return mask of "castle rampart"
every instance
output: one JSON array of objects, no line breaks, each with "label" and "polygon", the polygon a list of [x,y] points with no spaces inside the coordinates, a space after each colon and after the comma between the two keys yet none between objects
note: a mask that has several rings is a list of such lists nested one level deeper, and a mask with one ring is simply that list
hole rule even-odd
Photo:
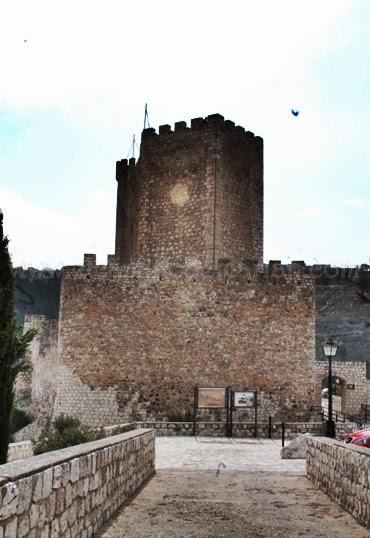
[{"label": "castle rampart", "polygon": [[[81,409],[84,421],[96,426],[120,420],[159,419],[191,412],[193,387],[197,385],[226,385],[252,388],[260,390],[261,416],[296,417],[314,403],[312,387],[315,337],[313,279],[302,273],[300,263],[283,276],[275,274],[276,262],[267,270],[253,273],[247,264],[234,264],[229,260],[219,260],[214,270],[193,262],[183,266],[162,263],[150,269],[145,263],[122,266],[113,263],[108,266],[94,265],[92,255],[85,258],[85,267],[64,267],[62,277],[59,339],[62,361],[57,407],[58,413]],[[85,398],[87,405],[81,406],[78,398]]]}]

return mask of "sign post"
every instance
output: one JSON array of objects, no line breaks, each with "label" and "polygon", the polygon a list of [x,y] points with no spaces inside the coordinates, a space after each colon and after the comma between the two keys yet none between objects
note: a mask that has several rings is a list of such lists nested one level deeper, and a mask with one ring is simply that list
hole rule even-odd
[{"label": "sign post", "polygon": [[239,409],[244,408],[254,408],[255,412],[255,419],[254,436],[257,437],[258,435],[258,424],[257,401],[257,391],[251,390],[247,390],[243,391],[233,391],[232,398],[232,408]]},{"label": "sign post", "polygon": [[228,415],[227,432],[227,436],[231,438],[233,437],[233,391],[230,389],[228,389]]},{"label": "sign post", "polygon": [[194,388],[193,426],[193,435],[196,436],[197,432],[197,413],[199,409],[222,409],[226,410],[226,423],[225,432],[227,437],[233,438],[233,414],[234,410],[243,409],[255,409],[254,437],[258,436],[257,390],[233,390],[229,387],[220,387],[198,386]]},{"label": "sign post", "polygon": [[217,387],[199,386],[194,388],[194,399],[193,422],[193,435],[196,436],[197,422],[196,418],[198,409],[226,409],[227,420],[226,429],[227,436],[229,432],[229,388],[225,387]]},{"label": "sign post", "polygon": [[197,419],[197,415],[198,401],[197,403],[198,397],[198,392],[197,387],[194,387],[194,394],[193,413],[193,436],[196,436]]}]

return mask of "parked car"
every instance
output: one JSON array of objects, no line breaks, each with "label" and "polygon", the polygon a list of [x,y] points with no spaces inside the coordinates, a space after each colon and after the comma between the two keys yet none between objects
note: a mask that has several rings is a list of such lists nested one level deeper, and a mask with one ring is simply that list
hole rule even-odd
[{"label": "parked car", "polygon": [[344,441],[346,442],[344,443],[350,443],[359,446],[370,448],[370,428],[364,428],[364,429],[353,432],[345,437]]}]

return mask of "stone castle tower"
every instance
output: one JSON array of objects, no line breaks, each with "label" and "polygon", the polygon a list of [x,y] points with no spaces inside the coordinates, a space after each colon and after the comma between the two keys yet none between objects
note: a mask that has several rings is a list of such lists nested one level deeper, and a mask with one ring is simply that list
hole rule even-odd
[{"label": "stone castle tower", "polygon": [[122,265],[141,259],[145,264],[153,265],[164,259],[173,264],[183,264],[188,260],[195,259],[207,267],[215,266],[219,258],[247,259],[261,265],[263,258],[263,140],[218,114],[214,114],[204,118],[191,119],[191,129],[183,122],[176,122],[174,132],[169,125],[160,126],[158,135],[153,128],[145,129],[142,134],[140,157],[136,165],[134,159],[117,161],[116,176],[118,184],[116,234],[116,261]]},{"label": "stone castle tower", "polygon": [[[259,424],[267,421],[270,415],[274,421],[305,421],[310,405],[320,405],[322,382],[326,374],[326,361],[315,361],[315,354],[328,328],[335,337],[338,326],[346,343],[342,357],[352,356],[356,362],[336,361],[336,374],[342,377],[346,412],[355,413],[367,399],[366,362],[360,354],[368,349],[369,331],[364,322],[368,317],[368,302],[361,299],[370,293],[369,280],[360,289],[350,282],[348,272],[326,276],[326,266],[308,267],[302,262],[293,262],[289,267],[275,261],[263,265],[263,145],[262,140],[217,114],[192,120],[190,129],[185,122],[177,122],[173,131],[168,125],[142,131],[140,159],[117,162],[118,199],[117,205],[116,254],[108,256],[107,265],[96,265],[96,254],[85,254],[83,266],[63,266],[59,285],[58,320],[32,315],[24,322],[26,327],[40,330],[32,345],[32,397],[42,411],[55,417],[63,413],[78,418],[85,424],[96,427],[138,420],[170,421],[193,413],[194,386],[232,387],[237,390],[257,390]],[[241,424],[254,424],[254,409],[238,415]],[[44,275],[37,287],[46,295]],[[21,281],[22,288],[30,290],[28,281]],[[362,272],[359,282],[369,275]],[[346,390],[347,382],[356,388]]]},{"label": "stone castle tower", "polygon": [[[259,419],[296,420],[314,401],[315,311],[314,281],[301,262],[284,269],[277,261],[263,265],[263,140],[216,114],[191,120],[190,129],[185,122],[177,122],[173,131],[169,125],[143,130],[139,160],[122,160],[117,163],[118,200],[117,205],[116,251],[106,265],[97,265],[95,254],[84,255],[84,266],[65,266],[61,276],[58,334],[53,344],[57,358],[53,372],[45,378],[45,386],[52,387],[53,417],[63,413],[78,418],[93,428],[128,421],[169,419],[192,414],[194,386],[230,387],[258,391]],[[247,413],[245,420],[253,420]]]}]

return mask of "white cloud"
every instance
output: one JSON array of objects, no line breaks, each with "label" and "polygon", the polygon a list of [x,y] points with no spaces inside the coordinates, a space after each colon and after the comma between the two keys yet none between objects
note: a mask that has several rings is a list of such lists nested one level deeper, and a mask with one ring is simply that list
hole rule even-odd
[{"label": "white cloud", "polygon": [[[11,241],[10,246],[14,266],[58,267],[65,265],[81,265],[84,252],[97,253],[99,263],[105,264],[107,254],[114,253],[114,246],[115,196],[113,190],[100,189],[91,193],[84,199],[78,212],[67,212],[50,210],[44,206],[33,204],[13,190],[0,187],[0,206],[4,213],[4,224],[5,232]],[[64,259],[67,253],[69,259]]]},{"label": "white cloud", "polygon": [[370,200],[363,198],[346,198],[341,200],[340,199],[340,204],[346,206],[360,208],[369,208],[370,206]]}]

